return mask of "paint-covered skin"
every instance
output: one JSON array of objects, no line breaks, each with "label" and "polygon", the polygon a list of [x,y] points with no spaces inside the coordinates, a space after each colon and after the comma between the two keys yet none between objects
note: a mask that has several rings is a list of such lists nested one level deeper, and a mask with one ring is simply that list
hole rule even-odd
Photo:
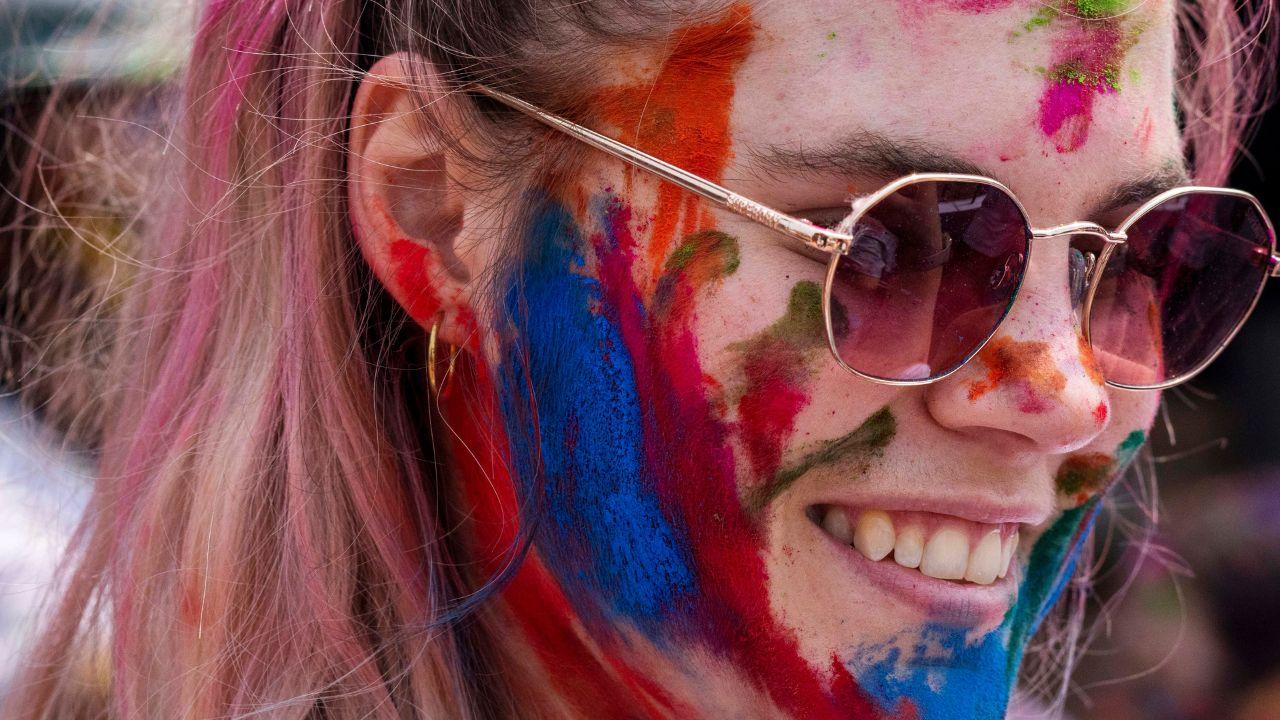
[{"label": "paint-covered skin", "polygon": [[[528,251],[497,285],[476,287],[472,307],[497,306],[498,323],[477,333],[471,350],[484,360],[470,390],[446,400],[445,415],[460,428],[455,457],[488,448],[462,475],[478,544],[499,570],[520,502],[537,520],[530,556],[501,597],[563,711],[587,717],[1002,717],[1026,642],[1060,590],[1108,483],[1145,438],[1159,396],[1107,389],[1081,339],[1066,285],[1066,250],[1061,240],[1035,245],[1021,296],[987,350],[951,376],[922,388],[885,387],[854,377],[834,364],[814,306],[825,268],[758,225],[727,214],[590,151],[579,173],[560,186],[509,189],[532,198],[526,236],[503,236],[485,201],[470,206],[457,247],[471,277],[483,276],[496,243],[522,242]],[[1110,0],[1043,13],[1039,3],[965,0],[825,0],[811,3],[739,3],[718,17],[677,30],[665,46],[600,69],[595,112],[582,120],[620,139],[785,211],[829,210],[892,179],[892,169],[861,164],[884,141],[975,166],[1013,188],[1037,227],[1111,215],[1100,204],[1113,188],[1168,168],[1179,152],[1172,105],[1172,5],[1147,2],[1112,19]],[[1018,525],[1022,541],[1008,580],[985,587],[935,580],[837,544],[814,520],[814,508],[834,505],[857,510],[924,511],[938,517]],[[930,588],[920,597],[898,580],[883,580],[894,572]],[[1081,37],[1099,46],[1084,57],[1069,57]],[[427,323],[435,310],[419,307],[414,316]]]}]

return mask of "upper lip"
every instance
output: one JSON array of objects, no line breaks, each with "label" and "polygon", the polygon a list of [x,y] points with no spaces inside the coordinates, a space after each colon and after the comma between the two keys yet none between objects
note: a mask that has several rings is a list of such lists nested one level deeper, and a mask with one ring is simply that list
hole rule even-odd
[{"label": "upper lip", "polygon": [[1054,510],[1044,503],[1027,500],[999,500],[972,494],[962,494],[942,496],[912,496],[889,492],[881,495],[851,494],[818,498],[807,505],[837,505],[853,508],[870,508],[889,511],[919,511],[951,516],[977,523],[993,524],[1016,523],[1034,527],[1046,522]]}]

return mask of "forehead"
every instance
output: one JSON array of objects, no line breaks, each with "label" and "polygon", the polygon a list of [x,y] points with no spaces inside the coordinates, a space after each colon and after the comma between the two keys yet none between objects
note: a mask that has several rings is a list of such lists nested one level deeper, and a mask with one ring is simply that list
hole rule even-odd
[{"label": "forehead", "polygon": [[750,7],[751,50],[736,76],[732,121],[736,170],[748,177],[753,156],[763,149],[830,149],[859,134],[929,148],[963,159],[1006,183],[1020,196],[1038,224],[1074,219],[1109,188],[1181,162],[1173,98],[1174,40],[1173,5],[1163,0],[1143,0],[1131,8],[1122,0],[1064,0],[1057,5],[1011,0],[816,0],[799,3],[760,2]]}]

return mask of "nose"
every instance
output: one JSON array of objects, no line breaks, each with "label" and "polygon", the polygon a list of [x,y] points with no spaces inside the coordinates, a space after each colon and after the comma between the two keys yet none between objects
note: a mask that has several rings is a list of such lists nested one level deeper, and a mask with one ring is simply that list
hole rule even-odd
[{"label": "nose", "polygon": [[982,439],[1012,440],[1021,448],[1046,453],[1067,453],[1089,444],[1105,428],[1110,412],[1109,395],[1099,368],[1081,332],[1068,283],[1066,239],[1046,241],[1035,247],[1019,295],[997,332],[974,358],[952,375],[926,387],[926,404],[934,420],[944,427]]}]

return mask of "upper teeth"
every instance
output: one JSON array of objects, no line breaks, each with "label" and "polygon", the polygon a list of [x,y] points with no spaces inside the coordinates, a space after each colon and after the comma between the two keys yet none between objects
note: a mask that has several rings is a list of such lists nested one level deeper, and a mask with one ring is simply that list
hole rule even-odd
[{"label": "upper teeth", "polygon": [[1018,532],[1014,524],[997,525],[978,523],[956,519],[942,519],[922,513],[894,513],[894,517],[882,510],[868,510],[858,513],[856,523],[850,523],[850,511],[838,506],[822,507],[821,525],[828,534],[845,544],[850,544],[871,561],[878,561],[890,556],[899,566],[919,569],[923,574],[940,579],[961,580],[986,585],[1006,576],[1016,552]]}]

